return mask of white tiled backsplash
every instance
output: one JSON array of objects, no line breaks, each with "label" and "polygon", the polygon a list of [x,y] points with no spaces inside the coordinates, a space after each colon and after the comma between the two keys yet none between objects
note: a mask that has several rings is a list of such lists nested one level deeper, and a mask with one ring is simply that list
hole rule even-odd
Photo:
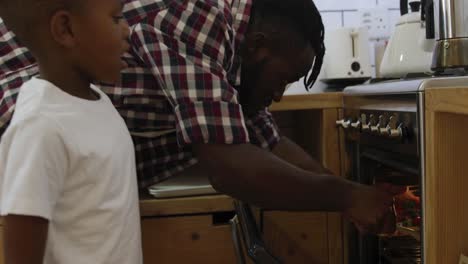
[{"label": "white tiled backsplash", "polygon": [[343,27],[355,27],[360,26],[360,11],[363,9],[371,9],[375,8],[388,10],[389,19],[389,27],[393,27],[399,16],[399,0],[322,0],[313,0],[321,12],[325,25],[328,30]]},{"label": "white tiled backsplash", "polygon": [[[364,26],[361,19],[363,11],[369,11],[374,14],[378,12],[387,19],[383,21],[387,31],[386,36],[381,41],[387,40],[394,28],[397,21],[400,16],[399,1],[397,0],[313,0],[316,5],[321,12],[326,31],[330,31],[342,27],[359,27]],[[306,93],[301,80],[300,82],[293,84],[286,94],[297,94]],[[370,40],[369,47],[369,51],[371,55],[371,63],[373,68],[375,68],[374,46],[377,40]],[[324,84],[318,81],[312,90],[312,92],[321,92],[324,88]]]}]

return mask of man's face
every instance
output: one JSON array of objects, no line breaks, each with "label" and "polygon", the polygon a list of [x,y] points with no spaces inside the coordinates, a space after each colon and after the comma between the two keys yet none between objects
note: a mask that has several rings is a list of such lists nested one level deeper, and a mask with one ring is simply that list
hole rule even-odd
[{"label": "man's face", "polygon": [[303,49],[274,52],[268,52],[268,56],[254,63],[247,64],[243,64],[242,72],[242,88],[240,92],[241,103],[245,114],[251,116],[271,105],[273,101],[278,102],[280,101],[288,84],[298,81],[302,77],[306,75],[311,68],[316,54],[310,45],[306,45]]}]

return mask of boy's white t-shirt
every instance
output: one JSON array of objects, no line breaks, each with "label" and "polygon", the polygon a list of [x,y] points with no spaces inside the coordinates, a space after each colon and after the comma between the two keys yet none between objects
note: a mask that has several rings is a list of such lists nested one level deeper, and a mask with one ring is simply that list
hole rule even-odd
[{"label": "boy's white t-shirt", "polygon": [[49,225],[44,264],[99,264],[103,263],[116,264],[142,264],[140,223],[135,158],[132,140],[124,122],[106,95],[97,88],[92,87],[101,97],[96,101],[82,99],[69,95],[49,82],[34,77],[22,86],[10,126],[1,138],[0,151],[0,215],[12,214],[41,217],[49,220]]}]

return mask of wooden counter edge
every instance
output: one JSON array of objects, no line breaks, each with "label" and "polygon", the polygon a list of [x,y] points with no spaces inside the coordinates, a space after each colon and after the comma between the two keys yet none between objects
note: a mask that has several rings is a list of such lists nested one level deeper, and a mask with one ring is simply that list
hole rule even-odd
[{"label": "wooden counter edge", "polygon": [[[161,199],[141,198],[139,202],[140,212],[140,217],[178,216],[176,215],[180,215],[207,214],[217,212],[226,212],[234,210],[233,202],[233,198],[225,195],[207,195],[205,196],[201,196],[181,198]],[[0,216],[0,227],[3,226],[3,218]]]},{"label": "wooden counter edge", "polygon": [[426,106],[426,111],[446,112],[450,112],[460,114],[468,114],[468,88],[464,87],[457,88],[435,88],[426,90],[425,94]]},{"label": "wooden counter edge", "polygon": [[218,212],[234,211],[233,198],[225,195],[208,195],[206,196],[201,196],[181,198],[159,199],[140,199],[140,213],[141,217],[175,216],[180,215],[203,214]]},{"label": "wooden counter edge", "polygon": [[277,111],[300,110],[325,109],[330,108],[341,108],[343,104],[343,96],[341,92],[327,92],[325,93],[306,94],[296,95],[287,95],[282,98],[281,102],[275,103],[270,107],[270,111]]}]

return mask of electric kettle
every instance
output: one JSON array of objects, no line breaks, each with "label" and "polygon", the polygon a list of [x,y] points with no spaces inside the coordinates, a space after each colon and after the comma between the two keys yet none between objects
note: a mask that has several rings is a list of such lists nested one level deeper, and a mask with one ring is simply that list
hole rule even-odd
[{"label": "electric kettle", "polygon": [[382,60],[380,70],[380,76],[387,78],[401,78],[413,73],[431,73],[432,56],[435,46],[435,40],[426,38],[426,29],[425,22],[421,20],[424,13],[420,13],[426,6],[421,7],[421,2],[417,1],[410,2],[411,11],[408,10],[408,0],[400,0],[401,17],[396,25],[395,30],[390,39]]}]

